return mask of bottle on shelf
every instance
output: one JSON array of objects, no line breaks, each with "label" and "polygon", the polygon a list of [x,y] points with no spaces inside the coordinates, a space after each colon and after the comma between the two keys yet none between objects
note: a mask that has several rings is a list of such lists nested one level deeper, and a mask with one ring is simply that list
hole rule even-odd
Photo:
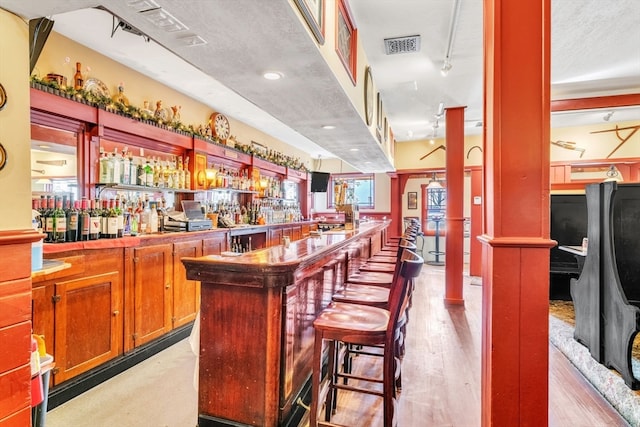
[{"label": "bottle on shelf", "polygon": [[74,89],[77,91],[83,89],[84,83],[84,79],[81,72],[81,63],[77,61],[76,66],[76,71],[74,75]]},{"label": "bottle on shelf", "polygon": [[117,237],[124,237],[125,223],[124,213],[121,207],[121,202],[120,198],[116,198],[115,202],[115,206],[114,209],[116,214],[117,220]]},{"label": "bottle on shelf", "polygon": [[66,213],[67,221],[67,231],[66,242],[75,242],[79,240],[79,205],[79,201],[76,200]]},{"label": "bottle on shelf", "polygon": [[89,240],[96,240],[100,238],[100,233],[101,219],[100,210],[97,206],[97,200],[92,199],[90,203],[90,209],[89,213],[90,217],[90,221]]},{"label": "bottle on shelf", "polygon": [[67,229],[66,222],[66,215],[63,209],[63,202],[61,197],[56,198],[55,204],[55,208],[53,212],[53,228],[52,243],[62,243],[66,241],[66,233]]},{"label": "bottle on shelf", "polygon": [[53,216],[55,208],[55,200],[52,196],[47,196],[47,208],[44,212],[43,217],[43,221],[44,227],[43,231],[46,235],[45,239],[44,241],[49,243],[54,242],[54,235],[53,237],[54,229],[54,216]]},{"label": "bottle on shelf", "polygon": [[108,202],[108,207],[105,209],[106,213],[106,237],[111,239],[118,238],[118,216],[115,207],[115,200],[111,198]]},{"label": "bottle on shelf", "polygon": [[91,225],[91,221],[89,211],[89,203],[87,199],[83,198],[81,202],[81,207],[79,215],[79,241],[88,241],[90,233]]}]

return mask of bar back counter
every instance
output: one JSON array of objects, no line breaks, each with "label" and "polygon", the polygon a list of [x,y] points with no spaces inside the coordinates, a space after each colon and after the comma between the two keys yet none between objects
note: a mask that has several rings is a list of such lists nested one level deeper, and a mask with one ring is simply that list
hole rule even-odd
[{"label": "bar back counter", "polygon": [[297,426],[306,413],[302,402],[309,402],[313,350],[313,322],[317,314],[328,305],[335,290],[342,285],[345,275],[356,269],[361,259],[380,249],[388,222],[363,223],[358,230],[334,231],[236,256],[214,255],[182,258],[189,279],[201,281],[198,426],[202,427],[213,426]]}]

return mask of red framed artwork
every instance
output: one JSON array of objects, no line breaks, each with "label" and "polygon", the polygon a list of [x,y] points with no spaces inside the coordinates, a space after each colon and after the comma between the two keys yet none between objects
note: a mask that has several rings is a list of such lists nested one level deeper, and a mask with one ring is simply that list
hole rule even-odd
[{"label": "red framed artwork", "polygon": [[354,85],[356,84],[357,50],[357,30],[354,25],[352,17],[345,0],[340,0],[337,2],[336,17],[336,51],[347,71],[350,78]]}]

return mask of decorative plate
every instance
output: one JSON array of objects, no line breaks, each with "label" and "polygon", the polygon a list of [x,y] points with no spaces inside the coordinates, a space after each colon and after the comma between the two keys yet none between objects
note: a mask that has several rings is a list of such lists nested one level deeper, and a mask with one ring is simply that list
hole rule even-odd
[{"label": "decorative plate", "polygon": [[6,92],[1,83],[0,86],[0,112],[5,106],[7,101],[7,97]]},{"label": "decorative plate", "polygon": [[110,92],[108,88],[101,80],[94,78],[88,78],[85,82],[83,88],[86,91],[91,93],[96,96],[106,97],[107,98],[111,98]]},{"label": "decorative plate", "polygon": [[373,82],[372,78],[371,67],[368,65],[365,71],[364,92],[364,98],[365,118],[367,126],[371,125],[373,117],[373,105],[374,101]]},{"label": "decorative plate", "polygon": [[1,143],[0,145],[0,170],[2,170],[6,164],[7,156],[6,151],[2,145]]}]

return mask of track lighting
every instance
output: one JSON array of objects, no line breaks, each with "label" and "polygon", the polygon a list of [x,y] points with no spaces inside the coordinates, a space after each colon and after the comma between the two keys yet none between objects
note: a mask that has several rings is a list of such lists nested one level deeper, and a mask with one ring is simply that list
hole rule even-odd
[{"label": "track lighting", "polygon": [[447,57],[444,62],[442,67],[440,71],[442,76],[447,76],[448,73],[452,67],[452,65],[448,59]]}]

